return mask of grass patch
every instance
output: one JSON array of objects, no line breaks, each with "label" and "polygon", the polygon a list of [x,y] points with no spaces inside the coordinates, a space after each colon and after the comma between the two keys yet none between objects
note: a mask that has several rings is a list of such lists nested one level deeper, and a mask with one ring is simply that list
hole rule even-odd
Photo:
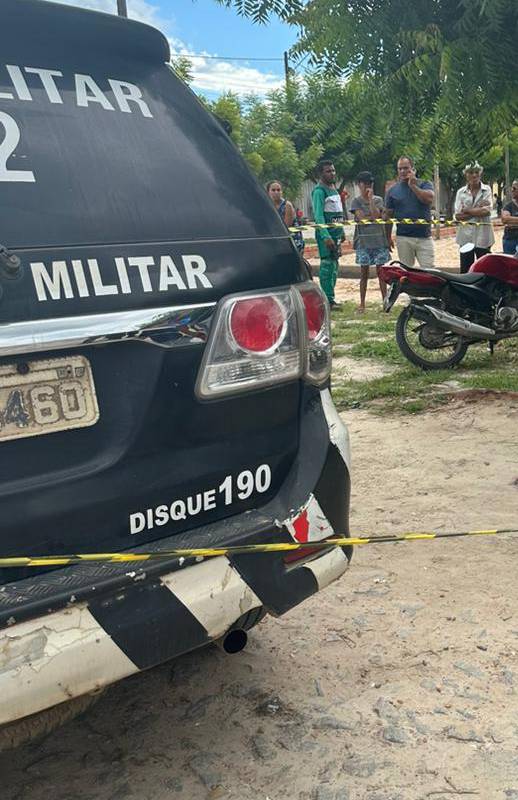
[{"label": "grass patch", "polygon": [[385,363],[401,363],[403,357],[396,343],[394,335],[393,337],[381,340],[376,339],[372,340],[366,339],[355,344],[347,351],[347,355],[353,358],[360,359],[366,358],[377,359]]},{"label": "grass patch", "polygon": [[425,372],[409,364],[399,350],[395,341],[395,322],[400,309],[396,308],[390,317],[383,314],[377,303],[368,305],[365,315],[357,315],[355,304],[348,302],[333,314],[333,339],[335,357],[345,355],[360,361],[364,359],[395,367],[390,374],[374,379],[352,380],[337,370],[333,377],[332,393],[338,409],[365,407],[377,413],[398,412],[415,414],[447,402],[452,393],[458,389],[487,390],[506,392],[518,392],[518,340],[509,340],[499,343],[492,357],[483,344],[473,346],[459,367],[449,370]]},{"label": "grass patch", "polygon": [[368,306],[364,315],[357,314],[355,303],[345,302],[332,316],[333,345],[354,344],[373,336],[388,335],[394,332],[395,324],[395,318],[384,315],[379,306]]}]

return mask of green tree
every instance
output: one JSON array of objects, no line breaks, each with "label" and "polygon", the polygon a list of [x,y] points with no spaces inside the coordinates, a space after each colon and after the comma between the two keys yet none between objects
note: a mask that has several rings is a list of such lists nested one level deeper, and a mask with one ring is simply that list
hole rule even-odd
[{"label": "green tree", "polygon": [[295,197],[306,174],[306,170],[312,168],[321,151],[319,145],[307,137],[307,147],[299,152],[294,141],[293,132],[296,121],[288,112],[285,95],[270,94],[266,102],[254,96],[241,101],[236,95],[226,93],[209,105],[210,109],[229,129],[232,138],[241,151],[252,170],[261,182],[265,183],[269,180],[277,179],[282,182],[288,197]]},{"label": "green tree", "polygon": [[[272,92],[264,99],[253,96],[242,99],[229,92],[206,104],[227,128],[254,173],[262,183],[275,178],[281,180],[290,199],[296,198],[304,177],[316,180],[315,167],[320,158],[331,158],[336,165],[340,184],[353,180],[359,171],[369,169],[375,174],[377,192],[383,193],[386,180],[394,178],[397,157],[403,153],[414,156],[421,177],[432,178],[435,164],[439,166],[440,175],[448,194],[447,210],[450,214],[455,193],[463,181],[462,168],[476,157],[486,168],[486,178],[502,185],[504,168],[503,149],[506,134],[496,134],[487,142],[481,140],[479,128],[468,107],[460,107],[454,118],[444,113],[440,104],[430,110],[421,110],[414,115],[404,114],[386,84],[372,76],[353,75],[347,79],[315,72],[300,80],[291,80],[287,88]],[[518,168],[518,129],[514,127],[509,135],[512,173]]]},{"label": "green tree", "polygon": [[514,123],[518,110],[518,83],[512,76],[518,30],[517,0],[346,0],[217,0],[258,21],[266,21],[269,14],[276,14],[298,26],[301,32],[294,49],[295,55],[309,54],[313,63],[319,70],[348,77],[357,76],[375,80],[392,99],[392,107],[408,118],[409,124],[427,114],[449,119],[454,123],[459,110],[467,110],[476,126],[480,148],[489,144],[493,136],[509,130]]},{"label": "green tree", "polygon": [[235,144],[239,145],[241,140],[242,109],[239,97],[231,92],[228,92],[220,96],[215,102],[210,105],[212,111],[222,123],[225,123],[230,136]]},{"label": "green tree", "polygon": [[179,55],[181,56],[175,56],[171,58],[171,66],[179,78],[189,85],[191,84],[193,79],[192,64],[191,60],[189,58]]},{"label": "green tree", "polygon": [[275,179],[279,180],[285,189],[285,194],[292,199],[297,193],[304,178],[304,172],[301,165],[300,160],[294,145],[288,138],[273,134],[267,134],[259,144],[258,152],[263,160],[263,167],[261,175],[261,179],[266,182]]}]

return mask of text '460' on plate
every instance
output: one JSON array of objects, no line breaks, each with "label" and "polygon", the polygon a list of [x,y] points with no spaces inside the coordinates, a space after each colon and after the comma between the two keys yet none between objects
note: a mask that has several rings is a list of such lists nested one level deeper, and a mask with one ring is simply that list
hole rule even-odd
[{"label": "text '460' on plate", "polygon": [[87,359],[80,355],[61,358],[12,364],[0,366],[0,441],[23,438],[94,425],[100,417],[91,368]]}]

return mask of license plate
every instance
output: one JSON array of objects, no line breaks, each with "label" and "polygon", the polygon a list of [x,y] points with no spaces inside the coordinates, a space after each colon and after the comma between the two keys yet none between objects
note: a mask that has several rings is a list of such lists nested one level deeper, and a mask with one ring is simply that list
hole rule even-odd
[{"label": "license plate", "polygon": [[85,357],[75,356],[0,366],[0,441],[22,438],[90,426],[96,423],[99,418],[99,411],[90,364]]}]

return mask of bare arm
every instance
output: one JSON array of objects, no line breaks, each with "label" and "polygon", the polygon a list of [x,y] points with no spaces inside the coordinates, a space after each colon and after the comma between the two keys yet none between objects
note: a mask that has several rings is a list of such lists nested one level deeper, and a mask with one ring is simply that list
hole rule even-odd
[{"label": "bare arm", "polygon": [[377,209],[373,211],[370,207],[368,213],[364,213],[363,209],[354,209],[354,215],[355,221],[359,222],[360,221],[365,219],[374,220],[378,218],[378,214]]},{"label": "bare arm", "polygon": [[480,205],[482,206],[477,206],[471,209],[467,212],[468,216],[475,217],[486,217],[490,216],[491,210],[491,205]]},{"label": "bare arm", "polygon": [[[385,221],[393,219],[394,209],[390,207],[387,203],[388,198],[386,195],[385,200],[385,204],[382,210],[381,216]],[[393,224],[392,222],[386,222],[385,229],[389,250],[392,250],[394,246],[394,243],[392,238]]]},{"label": "bare arm", "polygon": [[391,221],[384,226],[386,234],[387,242],[390,251],[394,248],[394,242],[392,238],[393,224]]},{"label": "bare arm", "polygon": [[508,210],[503,210],[501,216],[501,220],[504,225],[511,227],[518,227],[518,217],[513,217]]},{"label": "bare arm", "polygon": [[471,208],[465,208],[457,213],[455,215],[456,219],[461,221],[463,220],[467,220],[471,218],[480,218],[489,217],[491,212],[491,205],[484,205],[478,206]]},{"label": "bare arm", "polygon": [[361,208],[354,209],[354,215],[355,221],[359,222],[364,219],[375,220],[381,217],[381,212],[380,208],[376,205],[372,196],[367,199],[369,199],[369,208],[368,213],[365,213],[363,209]]},{"label": "bare arm", "polygon": [[432,205],[434,201],[434,191],[431,189],[422,189],[418,187],[416,179],[414,175],[408,182],[410,188],[421,202],[427,205]]},{"label": "bare arm", "polygon": [[456,195],[454,207],[454,216],[456,220],[460,220],[464,219],[464,213],[462,199],[461,200],[462,189],[459,189]]},{"label": "bare arm", "polygon": [[284,221],[287,227],[292,227],[295,219],[295,213],[293,205],[290,201],[286,201],[284,213]]}]

